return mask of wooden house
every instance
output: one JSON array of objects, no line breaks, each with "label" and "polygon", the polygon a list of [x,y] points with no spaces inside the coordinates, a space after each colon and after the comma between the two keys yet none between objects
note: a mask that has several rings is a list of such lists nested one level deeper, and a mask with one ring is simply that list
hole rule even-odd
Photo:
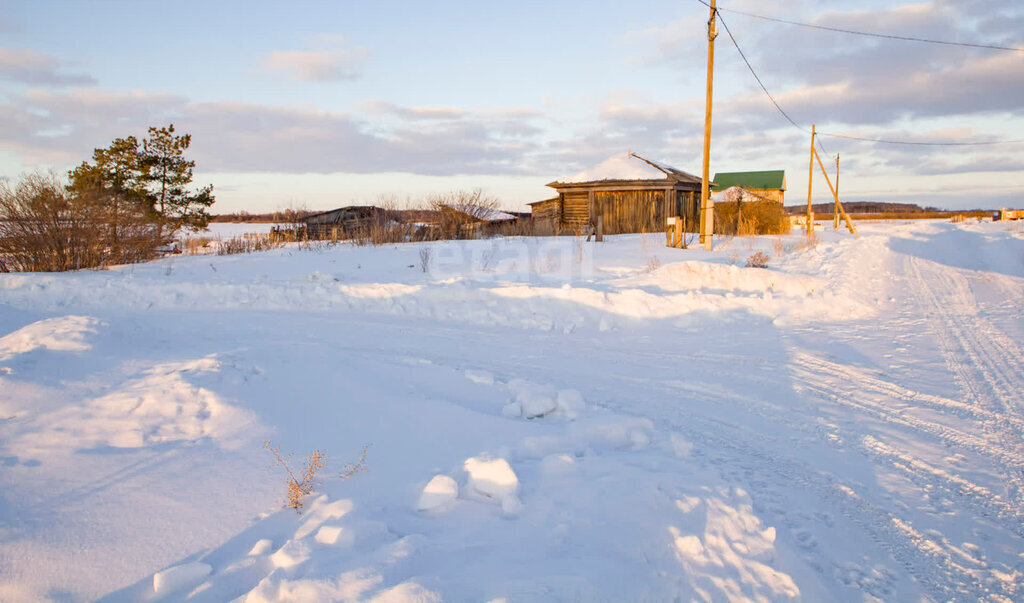
[{"label": "wooden house", "polygon": [[436,225],[440,230],[443,238],[456,238],[465,239],[491,235],[500,231],[502,227],[517,222],[520,218],[515,214],[484,206],[473,204],[454,204],[441,206],[437,213],[436,220]]},{"label": "wooden house", "polygon": [[680,215],[696,228],[698,221],[701,179],[675,168],[649,160],[632,153],[624,153],[615,155],[594,167],[569,177],[547,184],[558,192],[557,197],[530,204],[535,225],[542,231],[546,226],[555,232],[587,232],[601,215],[605,234],[611,234],[646,231],[662,231],[665,227],[665,218]]},{"label": "wooden house", "polygon": [[773,170],[771,171],[732,172],[724,173],[716,173],[713,179],[712,191],[717,192],[726,190],[732,187],[739,187],[762,198],[784,204],[784,194],[786,187],[785,170]]},{"label": "wooden house", "polygon": [[314,239],[329,238],[343,238],[361,228],[376,223],[384,222],[387,218],[386,210],[373,206],[347,206],[307,216],[302,221],[305,226],[307,236]]}]

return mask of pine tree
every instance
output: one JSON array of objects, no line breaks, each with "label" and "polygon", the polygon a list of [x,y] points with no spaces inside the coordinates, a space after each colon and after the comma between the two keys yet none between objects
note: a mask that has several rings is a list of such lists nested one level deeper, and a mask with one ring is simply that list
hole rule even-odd
[{"label": "pine tree", "polygon": [[154,212],[171,232],[183,228],[202,231],[207,225],[210,217],[206,210],[215,202],[211,184],[193,192],[187,190],[193,179],[194,161],[185,158],[184,154],[190,146],[191,138],[189,134],[175,135],[174,124],[162,128],[150,127],[139,154],[140,181],[144,183]]}]

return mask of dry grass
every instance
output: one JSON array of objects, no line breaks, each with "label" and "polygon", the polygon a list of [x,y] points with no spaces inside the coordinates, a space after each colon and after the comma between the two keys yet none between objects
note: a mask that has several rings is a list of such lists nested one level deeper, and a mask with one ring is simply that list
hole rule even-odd
[{"label": "dry grass", "polygon": [[281,238],[270,234],[262,234],[258,235],[250,235],[242,237],[237,237],[225,240],[217,248],[216,255],[229,255],[265,251],[281,247],[284,243]]}]

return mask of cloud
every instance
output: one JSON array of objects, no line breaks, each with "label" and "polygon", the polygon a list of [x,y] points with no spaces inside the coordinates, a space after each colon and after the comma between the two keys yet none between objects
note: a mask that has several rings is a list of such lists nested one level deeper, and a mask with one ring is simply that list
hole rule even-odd
[{"label": "cloud", "polygon": [[[942,117],[958,119],[966,115],[1007,113],[1020,116],[1024,108],[1019,99],[1024,96],[1024,53],[993,51],[865,37],[764,21],[724,10],[722,16],[761,79],[785,111],[801,125],[827,123],[883,126],[903,120]],[[941,0],[936,2],[899,5],[877,10],[821,10],[816,14],[800,16],[795,6],[785,10],[769,10],[762,6],[749,8],[753,12],[830,27],[933,39],[1005,44],[1008,37],[1020,36],[1010,26],[1024,20],[1024,7],[999,6],[977,11],[959,1]],[[771,128],[785,123],[762,93],[721,25],[716,52],[716,110],[746,115],[752,123]],[[647,63],[673,68],[695,82],[702,81],[704,25],[693,18],[685,18],[660,28],[631,33],[630,38],[648,47]]]},{"label": "cloud", "polygon": [[[263,63],[266,68],[284,73],[290,79],[309,82],[333,82],[357,79],[360,75],[359,68],[370,56],[369,51],[361,46],[349,49],[335,48],[304,51],[294,50],[273,51],[266,56]],[[342,42],[340,38],[325,38],[319,37],[313,42],[318,46],[328,43],[334,44]]]},{"label": "cloud", "polygon": [[117,137],[145,134],[146,127],[174,122],[179,130],[193,135],[192,154],[204,171],[232,171],[298,173],[360,173],[403,172],[430,175],[523,173],[530,142],[541,130],[528,122],[533,118],[510,117],[505,110],[490,112],[451,111],[453,118],[429,121],[401,116],[418,114],[416,110],[395,106],[395,118],[382,122],[347,113],[302,107],[284,107],[232,102],[195,103],[178,96],[138,92],[117,94],[84,89],[63,93],[35,90],[0,108],[0,146],[15,150],[24,158],[24,163],[73,164],[89,157],[93,148],[104,146]]},{"label": "cloud", "polygon": [[51,57],[31,50],[24,50],[0,48],[0,79],[28,85],[52,87],[69,86],[87,86],[96,84],[96,80],[87,74],[62,73],[58,61]]}]

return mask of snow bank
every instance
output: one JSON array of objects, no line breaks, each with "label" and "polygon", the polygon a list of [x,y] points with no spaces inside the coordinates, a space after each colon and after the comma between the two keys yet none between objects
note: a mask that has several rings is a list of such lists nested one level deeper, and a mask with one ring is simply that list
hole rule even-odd
[{"label": "snow bank", "polygon": [[208,357],[189,361],[158,364],[122,382],[106,394],[69,404],[52,412],[41,414],[33,420],[33,428],[14,439],[12,445],[26,452],[43,454],[47,451],[76,451],[103,448],[136,448],[177,441],[192,441],[209,437],[223,447],[232,448],[261,434],[262,430],[254,413],[233,406],[213,391],[193,385],[188,378],[192,375],[219,371],[221,365],[216,359]]},{"label": "snow bank", "polygon": [[54,351],[83,351],[91,349],[86,337],[97,332],[103,324],[99,319],[86,316],[64,316],[37,321],[0,338],[0,361],[6,360],[15,355],[29,352],[38,349],[46,349]]}]

